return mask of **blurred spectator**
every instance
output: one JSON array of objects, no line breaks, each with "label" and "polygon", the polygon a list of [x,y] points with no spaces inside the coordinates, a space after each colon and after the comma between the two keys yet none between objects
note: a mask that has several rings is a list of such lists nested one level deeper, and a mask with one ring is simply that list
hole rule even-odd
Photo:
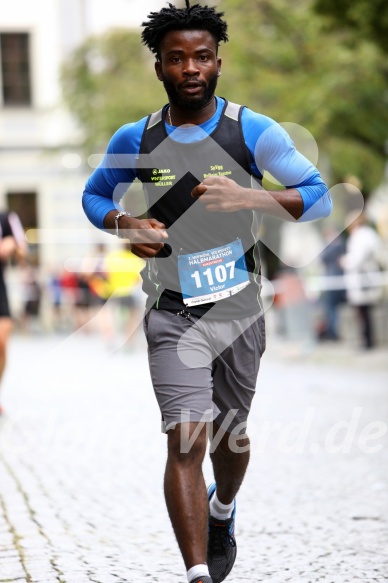
[{"label": "blurred spectator", "polygon": [[[6,353],[8,340],[13,326],[10,312],[6,287],[4,277],[5,266],[10,259],[18,261],[25,259],[27,248],[23,227],[17,214],[13,212],[2,212],[0,215],[0,382],[4,372],[6,361]],[[0,404],[0,416],[3,410]]]},{"label": "blurred spectator", "polygon": [[84,268],[89,274],[89,287],[92,297],[91,303],[98,308],[104,305],[108,296],[107,285],[108,278],[107,278],[105,261],[106,251],[104,244],[99,244],[96,249],[96,253],[90,257],[86,257],[83,262]]},{"label": "blurred spectator", "polygon": [[91,309],[93,302],[93,294],[89,286],[90,273],[87,269],[87,266],[82,263],[79,271],[71,272],[64,270],[60,279],[62,302],[61,312],[62,318],[66,320],[71,325],[74,330],[82,329],[83,332],[89,333],[91,331],[89,323],[92,317]]},{"label": "blurred spectator", "polygon": [[23,330],[31,329],[31,323],[36,324],[38,321],[40,312],[41,296],[41,287],[38,281],[37,268],[27,262],[23,267],[22,280],[24,291],[24,301],[23,310],[21,316],[21,325]]},{"label": "blurred spectator", "polygon": [[294,343],[298,350],[309,350],[314,343],[314,334],[312,305],[306,293],[305,286],[302,278],[297,270],[289,267],[281,270],[274,280],[276,292],[274,304],[281,319],[280,323],[281,327],[279,331],[285,335],[286,339]]},{"label": "blurred spectator", "polygon": [[114,319],[115,313],[118,308],[120,322],[123,323],[123,329],[127,346],[132,347],[136,341],[136,336],[135,332],[139,322],[142,320],[142,315],[144,308],[142,301],[140,286],[141,282],[140,271],[145,265],[144,261],[133,254],[130,250],[130,244],[128,243],[121,249],[110,252],[106,255],[104,265],[105,281],[105,285],[101,287],[101,295],[108,300],[102,311],[105,315],[103,332],[106,339],[111,344],[117,335],[117,330],[114,324]]},{"label": "blurred spectator", "polygon": [[347,297],[349,304],[355,307],[361,323],[362,340],[364,348],[371,349],[375,344],[372,317],[372,307],[380,298],[382,289],[380,285],[376,285],[375,275],[380,269],[379,258],[382,246],[382,241],[376,231],[368,224],[364,214],[357,216],[353,214],[347,218],[349,236],[347,242],[345,255],[340,260],[346,274]]},{"label": "blurred spectator", "polygon": [[341,257],[345,254],[346,247],[344,239],[337,229],[329,225],[324,231],[324,235],[327,245],[320,255],[320,259],[324,265],[325,269],[325,275],[329,278],[327,281],[327,289],[323,293],[324,321],[318,333],[319,339],[338,340],[338,306],[346,301],[346,294],[344,285],[339,278],[344,275],[344,271],[341,265]]},{"label": "blurred spectator", "polygon": [[71,324],[71,327],[78,327],[75,323],[77,321],[75,304],[78,298],[78,283],[76,275],[74,273],[64,270],[60,275],[61,304],[61,319]]},{"label": "blurred spectator", "polygon": [[75,274],[76,287],[74,307],[75,329],[83,328],[83,331],[88,332],[89,330],[87,325],[91,318],[91,313],[90,311],[92,303],[92,294],[89,285],[89,280],[90,274],[82,272]]},{"label": "blurred spectator", "polygon": [[113,327],[109,310],[104,307],[109,296],[108,285],[108,277],[106,273],[105,256],[106,258],[106,250],[104,244],[98,244],[94,253],[84,258],[81,264],[81,269],[87,277],[88,285],[89,289],[90,311],[91,316],[105,338],[113,336]]},{"label": "blurred spectator", "polygon": [[52,327],[56,332],[62,328],[62,304],[63,300],[62,295],[62,290],[60,270],[58,269],[50,273],[48,277],[47,288],[49,300],[49,303],[52,309],[51,315],[52,319]]}]

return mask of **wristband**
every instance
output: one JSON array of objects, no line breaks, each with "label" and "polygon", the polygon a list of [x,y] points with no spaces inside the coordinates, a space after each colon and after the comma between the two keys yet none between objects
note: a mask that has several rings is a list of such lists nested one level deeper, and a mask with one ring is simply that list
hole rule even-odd
[{"label": "wristband", "polygon": [[116,236],[120,239],[124,239],[128,238],[120,234],[119,229],[118,221],[122,216],[126,216],[131,217],[131,214],[125,211],[121,211],[114,217],[115,225],[115,232]]}]

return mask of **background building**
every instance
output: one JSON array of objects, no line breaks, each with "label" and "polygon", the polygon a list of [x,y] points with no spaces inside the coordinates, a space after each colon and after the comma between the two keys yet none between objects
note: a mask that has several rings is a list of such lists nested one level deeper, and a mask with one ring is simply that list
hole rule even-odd
[{"label": "background building", "polygon": [[80,245],[93,244],[101,235],[88,222],[81,209],[81,195],[86,180],[91,171],[79,148],[83,138],[80,130],[62,101],[60,81],[60,66],[71,52],[89,36],[101,33],[112,27],[137,27],[149,10],[158,9],[164,3],[159,0],[109,0],[34,0],[16,0],[1,4],[0,13],[0,208],[10,208],[18,212],[26,229],[39,229],[40,233],[30,233],[29,238],[33,257],[42,266],[57,266],[70,256],[80,255]]}]

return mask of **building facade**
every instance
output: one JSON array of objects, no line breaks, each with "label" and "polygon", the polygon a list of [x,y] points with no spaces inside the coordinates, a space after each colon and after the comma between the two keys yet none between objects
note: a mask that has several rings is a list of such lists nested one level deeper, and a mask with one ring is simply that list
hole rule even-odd
[{"label": "building facade", "polygon": [[11,2],[3,2],[0,7],[0,208],[17,210],[27,231],[33,257],[39,265],[58,269],[68,257],[81,256],[85,251],[79,246],[96,244],[103,237],[111,239],[110,235],[100,234],[89,224],[82,211],[81,196],[85,182],[91,170],[81,152],[82,132],[62,101],[60,78],[61,65],[71,52],[89,36],[102,33],[112,27],[137,27],[150,10],[159,9],[164,3],[158,0],[112,0],[108,3],[103,0],[15,0]]}]

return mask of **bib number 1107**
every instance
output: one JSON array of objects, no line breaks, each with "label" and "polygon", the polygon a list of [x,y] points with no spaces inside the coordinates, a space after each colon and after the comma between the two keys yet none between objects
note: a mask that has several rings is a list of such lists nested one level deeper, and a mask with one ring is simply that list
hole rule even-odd
[{"label": "bib number 1107", "polygon": [[228,279],[233,281],[235,274],[235,261],[226,263],[225,265],[220,265],[214,268],[214,272],[210,267],[204,271],[200,272],[198,270],[191,274],[191,276],[195,281],[197,289],[202,288],[202,282],[201,275],[207,279],[207,285],[211,286],[215,284],[214,277],[218,283],[224,283]]},{"label": "bib number 1107", "polygon": [[217,302],[239,293],[243,289],[250,283],[245,260],[244,250],[240,238],[232,242],[219,247],[178,256],[178,271],[183,301],[186,306],[199,306],[204,304]]}]

